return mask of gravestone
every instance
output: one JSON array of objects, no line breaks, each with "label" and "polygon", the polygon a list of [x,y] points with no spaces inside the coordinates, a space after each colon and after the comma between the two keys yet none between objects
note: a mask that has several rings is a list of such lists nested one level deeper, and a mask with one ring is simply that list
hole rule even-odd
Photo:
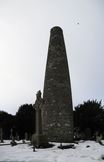
[{"label": "gravestone", "polygon": [[10,139],[13,139],[13,129],[11,127],[10,132]]},{"label": "gravestone", "polygon": [[43,133],[47,135],[49,140],[49,141],[62,142],[72,142],[73,140],[73,115],[71,87],[69,71],[67,59],[65,46],[63,34],[63,30],[60,27],[56,26],[51,29],[50,35],[50,39],[48,53],[46,68],[44,86],[43,96],[44,104],[42,111],[42,125]]},{"label": "gravestone", "polygon": [[3,130],[4,129],[0,128],[0,142],[3,143]]},{"label": "gravestone", "polygon": [[10,143],[12,147],[13,146],[17,145],[16,141],[15,140],[15,132],[13,128],[12,127],[10,131],[11,131],[10,137],[11,141]]},{"label": "gravestone", "polygon": [[15,138],[18,142],[19,140],[19,135],[16,131],[16,135]]},{"label": "gravestone", "polygon": [[25,140],[28,140],[28,134],[29,133],[25,132]]}]

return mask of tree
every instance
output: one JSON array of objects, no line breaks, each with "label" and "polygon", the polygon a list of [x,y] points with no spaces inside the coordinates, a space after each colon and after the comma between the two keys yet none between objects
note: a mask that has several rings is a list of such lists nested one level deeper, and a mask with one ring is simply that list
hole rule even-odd
[{"label": "tree", "polygon": [[8,112],[2,111],[0,111],[0,128],[4,129],[3,130],[3,138],[5,139],[9,139],[10,137],[10,131],[13,126],[15,120],[15,116],[12,115],[7,113]]},{"label": "tree", "polygon": [[32,105],[33,104],[27,105],[29,104],[23,104],[25,105],[21,105],[19,108],[17,113],[16,114],[16,129],[20,137],[21,138],[23,139],[26,132],[31,135],[32,134],[34,133],[35,129],[35,110]]},{"label": "tree", "polygon": [[103,132],[104,128],[104,110],[100,100],[99,102],[96,100],[88,100],[88,101],[75,107],[74,116],[74,127],[80,128],[78,129],[81,131],[86,131],[84,130],[88,129],[92,130],[91,131],[92,136],[96,131]]}]

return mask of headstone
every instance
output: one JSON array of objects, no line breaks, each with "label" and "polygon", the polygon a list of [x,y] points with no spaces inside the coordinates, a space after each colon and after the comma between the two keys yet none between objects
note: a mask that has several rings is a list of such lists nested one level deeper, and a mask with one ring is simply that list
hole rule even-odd
[{"label": "headstone", "polygon": [[24,145],[26,143],[24,139],[23,138],[22,142]]},{"label": "headstone", "polygon": [[102,140],[101,142],[102,138],[102,134],[101,134],[98,132],[96,132],[96,142],[101,144],[102,145],[103,145]]},{"label": "headstone", "polygon": [[13,139],[13,129],[11,127],[10,134],[10,139]]},{"label": "headstone", "polygon": [[0,142],[3,143],[3,130],[4,129],[0,128]]},{"label": "headstone", "polygon": [[11,146],[13,146],[17,145],[16,141],[15,140],[14,132],[13,128],[11,128],[11,132],[10,136],[11,142],[10,141]]},{"label": "headstone", "polygon": [[18,141],[19,141],[19,136],[17,132],[16,135],[15,139]]},{"label": "headstone", "polygon": [[81,133],[79,128],[77,127],[75,127],[74,130],[74,139],[76,140],[80,140],[80,133]]},{"label": "headstone", "polygon": [[28,133],[26,131],[25,136],[25,140],[28,140]]},{"label": "headstone", "polygon": [[11,146],[13,146],[17,145],[17,142],[16,142],[14,137],[12,137],[11,143],[10,141]]},{"label": "headstone", "polygon": [[85,131],[85,138],[88,140],[92,139],[91,138],[91,129],[90,128],[86,128]]},{"label": "headstone", "polygon": [[42,115],[42,123],[43,133],[47,135],[49,139],[49,141],[62,142],[72,142],[73,140],[73,112],[71,87],[70,78],[69,72],[67,59],[65,45],[64,41],[63,32],[61,28],[56,26],[51,29],[49,46],[48,53],[45,76],[44,86],[43,99],[45,103],[44,104]]}]

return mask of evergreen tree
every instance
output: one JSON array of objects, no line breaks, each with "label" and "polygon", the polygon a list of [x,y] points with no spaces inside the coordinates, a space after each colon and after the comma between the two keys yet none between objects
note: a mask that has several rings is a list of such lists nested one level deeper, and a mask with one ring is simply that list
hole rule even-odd
[{"label": "evergreen tree", "polygon": [[3,138],[5,139],[9,139],[10,137],[10,131],[14,124],[15,120],[15,116],[12,115],[7,113],[8,112],[2,111],[0,111],[0,128],[4,129],[3,130]]},{"label": "evergreen tree", "polygon": [[90,129],[92,134],[93,134],[97,131],[99,132],[103,132],[104,128],[104,110],[100,100],[99,102],[96,100],[88,100],[88,101],[75,107],[74,116],[74,127],[80,128],[79,129],[80,131],[84,131],[89,128]]},{"label": "evergreen tree", "polygon": [[17,113],[16,114],[16,129],[20,137],[20,138],[24,138],[26,132],[27,133],[31,136],[31,133],[32,135],[35,131],[35,110],[32,105],[33,104],[27,105],[29,104],[23,104],[25,105],[21,105],[19,108]]}]

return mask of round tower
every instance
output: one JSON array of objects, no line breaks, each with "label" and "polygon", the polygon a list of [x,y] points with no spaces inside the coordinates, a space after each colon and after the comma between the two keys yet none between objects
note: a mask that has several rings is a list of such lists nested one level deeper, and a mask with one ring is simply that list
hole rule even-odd
[{"label": "round tower", "polygon": [[44,86],[43,96],[44,104],[42,114],[42,125],[43,133],[47,135],[49,139],[49,141],[64,142],[72,142],[73,140],[73,118],[72,99],[71,88],[69,72],[65,46],[64,40],[63,33],[62,29],[60,27],[56,26],[51,29],[48,53],[46,68]]}]

